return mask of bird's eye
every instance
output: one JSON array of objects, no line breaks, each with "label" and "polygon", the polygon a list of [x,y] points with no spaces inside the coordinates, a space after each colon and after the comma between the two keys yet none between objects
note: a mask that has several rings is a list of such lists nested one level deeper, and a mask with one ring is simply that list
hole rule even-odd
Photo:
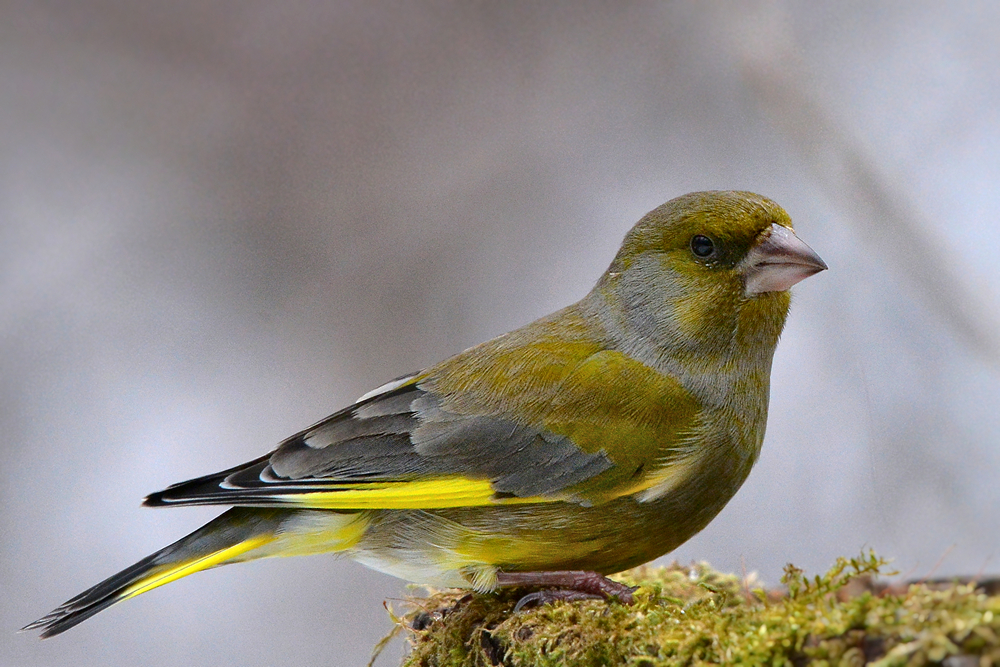
[{"label": "bird's eye", "polygon": [[715,252],[715,244],[711,239],[703,235],[696,235],[691,239],[690,246],[694,255],[700,258],[707,258],[712,256]]}]

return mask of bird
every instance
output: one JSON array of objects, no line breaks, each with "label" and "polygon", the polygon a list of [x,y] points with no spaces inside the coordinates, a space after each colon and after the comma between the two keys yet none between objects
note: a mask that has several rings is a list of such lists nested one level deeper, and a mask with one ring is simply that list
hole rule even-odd
[{"label": "bird", "polygon": [[746,191],[704,191],[679,196],[650,211],[630,229],[606,272],[582,300],[508,333],[468,349],[422,371],[397,378],[284,441],[270,453],[227,470],[178,483],[145,498],[147,507],[222,505],[229,509],[201,528],[96,585],[24,628],[50,638],[113,605],[203,569],[268,557],[334,552],[414,583],[487,592],[509,586],[537,587],[517,604],[598,597],[630,603],[632,589],[607,577],[669,553],[708,525],[740,488],[760,454],[767,417],[772,359],[790,307],[790,286],[828,268],[819,255],[795,235],[790,216],[772,199]]}]

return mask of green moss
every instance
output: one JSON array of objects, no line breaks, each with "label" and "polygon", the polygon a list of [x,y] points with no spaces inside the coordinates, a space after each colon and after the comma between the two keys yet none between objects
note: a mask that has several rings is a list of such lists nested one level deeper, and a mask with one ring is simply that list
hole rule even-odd
[{"label": "green moss", "polygon": [[512,666],[584,666],[627,665],[636,667],[735,663],[755,665],[861,665],[870,663],[882,666],[939,664],[951,656],[968,656],[959,665],[1000,665],[1000,596],[990,596],[970,584],[887,586],[874,580],[885,563],[873,554],[855,559],[840,559],[827,574],[809,578],[790,564],[783,579],[788,593],[749,589],[739,577],[716,572],[704,563],[691,566],[645,567],[618,575],[616,579],[639,586],[633,607],[599,601],[558,603],[513,614],[512,609],[525,590],[506,590],[492,596],[446,591],[410,601],[414,608],[394,621],[408,635],[412,649],[404,663],[407,667]]}]

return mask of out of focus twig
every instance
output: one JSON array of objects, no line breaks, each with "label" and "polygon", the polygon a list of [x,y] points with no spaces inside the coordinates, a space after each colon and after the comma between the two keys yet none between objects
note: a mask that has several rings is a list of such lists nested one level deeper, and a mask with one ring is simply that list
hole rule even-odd
[{"label": "out of focus twig", "polygon": [[753,24],[752,39],[741,40],[744,74],[761,107],[798,149],[832,200],[845,207],[845,211],[871,245],[873,252],[885,257],[915,286],[931,308],[940,315],[969,349],[996,366],[1000,366],[1000,299],[984,286],[974,284],[964,265],[952,259],[960,256],[960,252],[935,234],[929,221],[859,140],[833,120],[820,92],[815,87],[794,54],[780,16],[764,11]]}]

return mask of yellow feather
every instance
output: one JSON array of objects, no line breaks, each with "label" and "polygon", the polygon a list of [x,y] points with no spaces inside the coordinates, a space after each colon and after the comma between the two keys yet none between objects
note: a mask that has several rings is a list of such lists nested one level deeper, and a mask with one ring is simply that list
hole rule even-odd
[{"label": "yellow feather", "polygon": [[122,599],[130,598],[194,573],[220,564],[235,557],[273,541],[275,537],[270,535],[266,535],[253,538],[194,560],[173,564],[161,569],[154,570],[147,576],[139,580],[125,589],[122,595]]},{"label": "yellow feather", "polygon": [[523,497],[497,498],[489,480],[475,480],[459,476],[446,476],[433,479],[402,482],[376,482],[355,484],[348,488],[334,491],[320,491],[289,495],[283,498],[290,504],[317,509],[428,509],[550,502],[557,499],[537,496]]}]

